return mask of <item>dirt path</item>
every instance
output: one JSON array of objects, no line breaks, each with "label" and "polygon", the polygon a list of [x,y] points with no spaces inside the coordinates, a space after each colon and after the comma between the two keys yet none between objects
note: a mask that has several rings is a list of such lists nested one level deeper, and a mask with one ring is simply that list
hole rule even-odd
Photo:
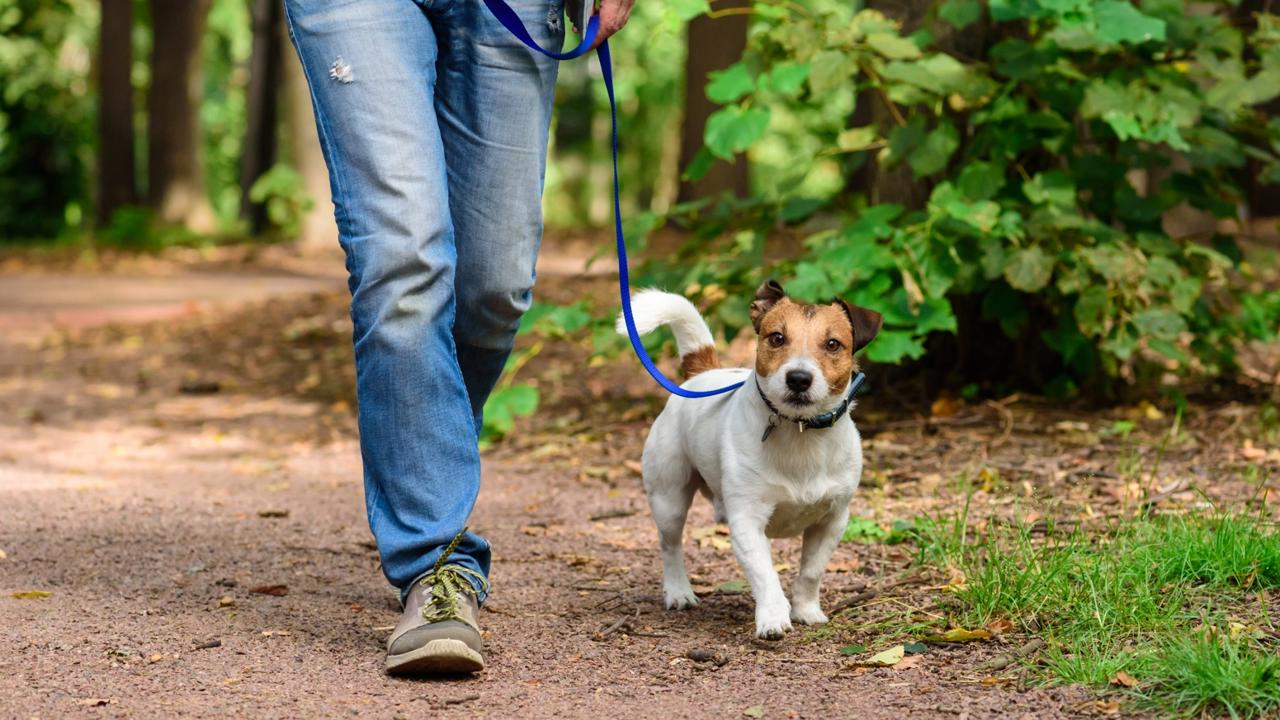
[{"label": "dirt path", "polygon": [[[934,647],[909,669],[856,669],[837,650],[859,634],[857,622],[904,604],[906,616],[945,619],[946,605],[887,596],[846,613],[842,629],[795,633],[778,644],[750,640],[750,598],[722,585],[740,574],[704,503],[695,504],[689,564],[705,602],[693,612],[663,612],[654,539],[638,480],[630,467],[653,405],[626,399],[632,410],[615,423],[566,418],[547,389],[549,408],[514,441],[487,455],[483,492],[473,525],[494,541],[494,593],[483,613],[491,667],[476,678],[423,681],[389,679],[381,673],[383,641],[397,614],[394,595],[382,579],[363,513],[358,452],[352,426],[341,292],[316,296],[276,297],[240,315],[214,305],[169,322],[66,331],[7,347],[0,358],[0,662],[0,717],[460,717],[921,718],[1072,717],[1097,708],[1090,693],[1078,688],[1027,688],[1016,673],[992,678],[981,662],[1023,641],[1013,637],[978,646]],[[827,607],[911,569],[908,554],[897,546],[848,544],[839,548],[824,594]],[[904,492],[886,490],[886,480],[912,471],[905,460],[869,481],[858,511],[888,518],[905,512],[904,498],[954,501],[938,483]],[[921,439],[920,456],[944,472],[974,457],[945,428]],[[1027,449],[994,411],[983,424],[1013,456]],[[884,430],[868,450],[892,458],[910,440]],[[723,664],[690,660],[690,650],[719,654]],[[782,543],[778,562],[795,563],[796,546]],[[551,359],[541,377],[564,378]],[[573,388],[609,400],[609,390]],[[268,361],[252,353],[264,345],[273,348]],[[30,590],[48,597],[14,598]]]}]

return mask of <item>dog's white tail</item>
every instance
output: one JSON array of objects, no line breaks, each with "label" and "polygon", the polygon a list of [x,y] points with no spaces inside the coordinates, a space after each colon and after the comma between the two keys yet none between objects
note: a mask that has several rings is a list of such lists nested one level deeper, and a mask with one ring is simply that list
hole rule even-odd
[{"label": "dog's white tail", "polygon": [[[710,329],[694,305],[682,296],[654,289],[645,289],[632,296],[632,310],[637,330],[642,336],[664,325],[670,326],[674,334],[681,359],[681,368],[686,379],[707,370],[721,367]],[[620,315],[615,326],[619,334],[626,335],[625,319]]]}]

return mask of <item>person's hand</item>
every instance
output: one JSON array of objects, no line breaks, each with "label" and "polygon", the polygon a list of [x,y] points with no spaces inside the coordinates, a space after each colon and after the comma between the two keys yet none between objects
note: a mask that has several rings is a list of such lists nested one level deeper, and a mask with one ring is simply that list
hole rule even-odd
[{"label": "person's hand", "polygon": [[[592,48],[597,47],[614,34],[621,30],[628,20],[635,0],[601,0],[598,13],[599,17],[599,33]],[[587,3],[592,0],[583,0]]]}]

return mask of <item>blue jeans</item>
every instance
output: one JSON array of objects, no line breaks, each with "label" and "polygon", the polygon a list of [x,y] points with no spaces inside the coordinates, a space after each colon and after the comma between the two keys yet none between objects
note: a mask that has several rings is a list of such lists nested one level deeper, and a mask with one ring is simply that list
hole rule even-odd
[{"label": "blue jeans", "polygon": [[[329,170],[335,214],[349,274],[366,507],[387,579],[403,593],[433,566],[446,545],[464,527],[477,499],[481,475],[478,442],[482,409],[510,354],[516,329],[531,300],[535,260],[542,233],[541,199],[557,63],[525,48],[494,19],[479,0],[284,0],[288,25],[310,86],[319,135]],[[562,0],[516,0],[511,3],[539,43],[556,49],[563,44]],[[491,549],[484,538],[469,532],[448,560],[488,575]]]}]

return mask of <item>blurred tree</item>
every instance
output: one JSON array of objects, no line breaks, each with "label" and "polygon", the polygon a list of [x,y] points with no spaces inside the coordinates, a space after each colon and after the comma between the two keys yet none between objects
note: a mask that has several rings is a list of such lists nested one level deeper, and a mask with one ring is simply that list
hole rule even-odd
[{"label": "blurred tree", "polygon": [[328,173],[319,141],[307,81],[296,53],[290,50],[284,54],[283,71],[283,86],[285,94],[285,124],[288,140],[286,151],[301,180],[302,190],[313,201],[303,220],[298,240],[309,248],[338,248],[337,232]]},{"label": "blurred tree", "polygon": [[[702,148],[707,118],[720,107],[707,98],[705,89],[708,73],[725,69],[740,60],[747,41],[748,14],[731,14],[715,16],[701,15],[690,21],[687,27],[687,53],[685,63],[684,113],[681,135],[679,168],[688,168]],[[739,153],[732,162],[716,162],[700,178],[681,181],[678,198],[681,202],[711,197],[728,192],[740,197],[750,194],[749,169],[746,156]],[[736,0],[717,6],[717,13],[749,6],[746,2]]]},{"label": "blurred tree", "polygon": [[283,33],[281,0],[254,0],[252,17],[253,29],[253,43],[249,66],[249,82],[247,90],[247,116],[240,177],[241,199],[241,217],[248,222],[250,233],[256,235],[262,232],[267,222],[265,204],[251,202],[250,194],[253,184],[275,164],[277,155],[277,137],[279,117],[278,100],[281,83]]},{"label": "blurred tree", "polygon": [[101,226],[108,224],[117,209],[138,203],[138,196],[133,119],[134,109],[131,73],[133,60],[132,43],[133,13],[132,0],[101,0],[101,21],[98,54],[98,128],[99,132],[96,223]]},{"label": "blurred tree", "polygon": [[151,0],[153,39],[151,70],[152,82],[148,98],[148,201],[162,221],[179,224],[198,232],[212,232],[217,224],[208,199],[202,162],[198,112],[201,98],[201,42],[206,26],[209,0]]}]

